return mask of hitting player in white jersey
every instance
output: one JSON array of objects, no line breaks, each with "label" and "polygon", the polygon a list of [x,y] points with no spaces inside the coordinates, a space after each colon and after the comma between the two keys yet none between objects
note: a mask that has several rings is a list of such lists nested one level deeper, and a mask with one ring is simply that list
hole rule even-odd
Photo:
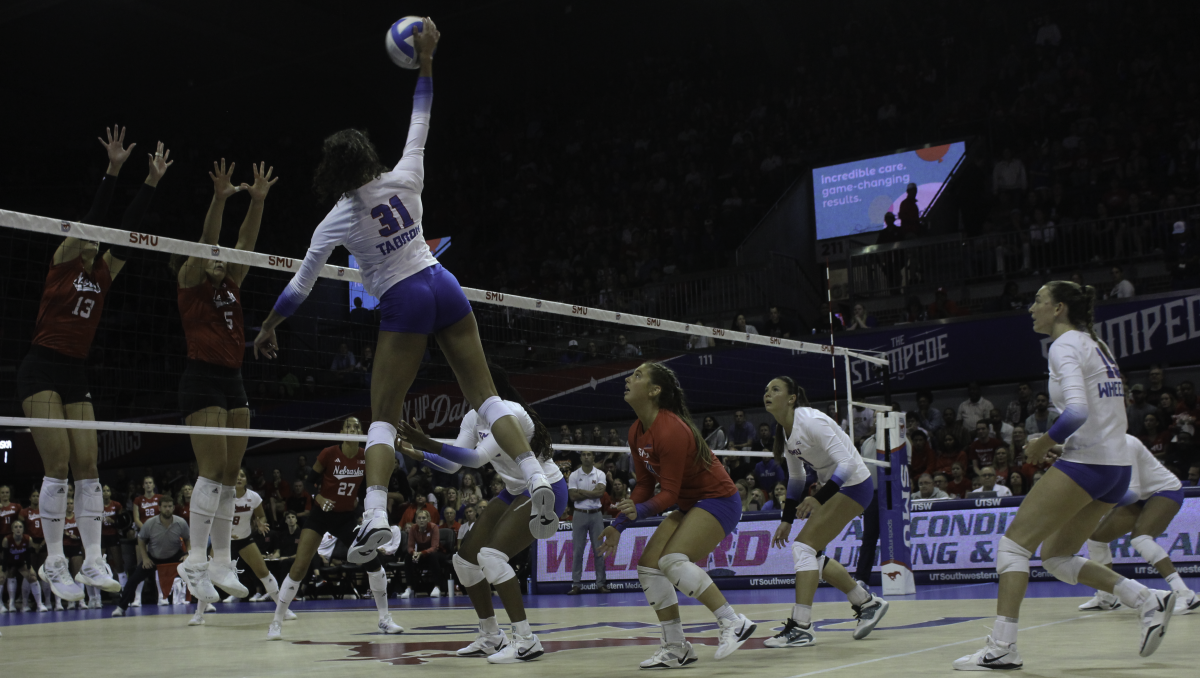
[{"label": "hitting player in white jersey", "polygon": [[[1200,597],[1188,588],[1174,567],[1167,553],[1156,541],[1157,536],[1163,534],[1183,504],[1182,482],[1161,464],[1137,437],[1126,434],[1125,439],[1134,460],[1129,490],[1120,505],[1105,517],[1087,543],[1089,560],[1111,568],[1112,556],[1109,546],[1110,542],[1126,534],[1132,534],[1131,544],[1147,563],[1155,567],[1177,595],[1173,615],[1189,614],[1200,608]],[[1120,601],[1112,594],[1098,591],[1093,598],[1078,607],[1084,611],[1109,610],[1121,607]]]},{"label": "hitting player in white jersey", "polygon": [[[808,519],[792,546],[796,576],[793,612],[780,633],[764,642],[767,647],[800,647],[815,644],[811,615],[814,596],[821,577],[847,595],[858,623],[854,633],[854,639],[865,639],[886,613],[890,604],[858,585],[839,562],[818,553],[872,502],[874,487],[870,474],[848,435],[827,415],[810,407],[804,390],[790,377],[778,377],[767,384],[764,400],[765,409],[779,422],[774,449],[776,462],[786,459],[789,475],[787,494],[781,522],[773,538],[773,545],[781,547],[786,544],[795,518]],[[813,466],[821,486],[815,495],[806,497],[804,461]]]},{"label": "hitting player in white jersey", "polygon": [[1102,518],[1124,497],[1131,475],[1131,457],[1125,441],[1126,417],[1121,375],[1109,349],[1092,335],[1095,289],[1064,281],[1050,281],[1038,291],[1030,310],[1034,332],[1050,336],[1049,359],[1051,398],[1062,414],[1046,434],[1030,442],[1025,451],[1028,464],[1041,465],[1056,444],[1063,444],[1063,453],[1026,496],[996,551],[999,580],[997,619],[983,649],[952,662],[955,670],[1017,670],[1024,665],[1016,646],[1019,613],[1028,583],[1031,557],[1040,544],[1043,568],[1068,584],[1083,583],[1099,590],[1114,593],[1123,603],[1139,610],[1139,655],[1150,656],[1160,644],[1171,616],[1175,597],[1174,592],[1157,592],[1077,555]]},{"label": "hitting player in white jersey", "polygon": [[[506,488],[483,511],[453,557],[453,565],[475,608],[479,621],[479,635],[470,645],[458,651],[458,656],[473,657],[486,656],[489,663],[516,663],[535,659],[543,654],[542,645],[530,628],[517,579],[508,559],[525,550],[533,540],[523,506],[529,494],[521,467],[499,447],[485,420],[473,410],[464,415],[455,445],[444,445],[426,436],[419,426],[401,422],[402,451],[412,459],[425,462],[444,472],[455,473],[463,466],[477,468],[490,463],[504,482]],[[526,405],[501,368],[489,365],[493,380],[510,411],[514,413],[531,446],[547,457],[551,451],[549,434],[534,411]],[[555,494],[556,516],[566,510],[568,494],[567,483],[552,459],[544,458],[542,462],[545,475]],[[513,638],[511,643],[496,621],[491,592],[492,586],[496,590],[512,623]]]},{"label": "hitting player in white jersey", "polygon": [[274,358],[278,345],[274,329],[297,310],[311,289],[335,245],[344,245],[359,261],[366,293],[380,298],[380,327],[372,378],[371,407],[374,420],[368,429],[365,516],[347,556],[352,563],[372,561],[378,548],[392,538],[386,515],[387,487],[394,464],[396,425],[401,417],[405,395],[415,378],[431,334],[435,335],[467,400],[489,426],[506,454],[518,461],[531,489],[530,531],[538,538],[550,537],[557,530],[556,498],[514,415],[499,397],[489,375],[478,327],[469,302],[455,278],[433,258],[424,239],[421,196],[424,186],[424,154],[432,101],[432,61],[440,33],[427,16],[419,33],[414,24],[414,41],[420,65],[407,141],[400,161],[391,171],[380,163],[376,150],[364,133],[349,128],[324,140],[324,155],[313,180],[319,198],[337,203],[314,232],[309,250],[293,279],[280,296],[255,341],[255,353]]}]

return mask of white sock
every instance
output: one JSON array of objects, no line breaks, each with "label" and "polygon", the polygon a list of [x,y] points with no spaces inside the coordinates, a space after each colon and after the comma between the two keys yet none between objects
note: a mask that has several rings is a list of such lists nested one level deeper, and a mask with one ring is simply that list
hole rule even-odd
[{"label": "white sock", "polygon": [[860,586],[855,586],[853,590],[847,594],[850,604],[857,606],[861,606],[871,601],[872,597],[870,593],[865,590]]},{"label": "white sock", "polygon": [[714,615],[720,620],[723,620],[731,622],[738,622],[738,615],[729,604],[725,604],[714,611]]},{"label": "white sock", "polygon": [[501,631],[495,616],[493,616],[479,620],[479,625],[481,633],[491,636],[499,635]]},{"label": "white sock", "polygon": [[196,611],[194,616],[198,618],[203,618],[205,613],[205,608],[207,607],[207,603],[196,599],[197,604]]},{"label": "white sock", "polygon": [[104,505],[102,488],[98,480],[94,479],[75,480],[76,492],[75,496],[76,516],[77,527],[80,535],[86,561],[103,560],[103,553],[101,547],[101,536]]},{"label": "white sock", "polygon": [[221,485],[214,481],[202,476],[197,479],[195,484],[190,507],[189,529],[192,548],[188,557],[188,562],[207,563],[207,547],[220,504],[220,497]]},{"label": "white sock", "polygon": [[1148,588],[1136,581],[1131,579],[1124,579],[1115,586],[1113,592],[1120,600],[1124,605],[1137,610],[1147,599],[1151,594]]},{"label": "white sock", "polygon": [[512,623],[512,628],[514,635],[522,637],[528,637],[532,634],[528,620],[524,620]]},{"label": "white sock", "polygon": [[163,600],[164,596],[161,585],[160,576],[159,572],[156,569],[155,576],[155,586],[158,600]]},{"label": "white sock", "polygon": [[278,603],[279,597],[279,586],[273,574],[268,574],[268,576],[260,579],[267,593],[272,600]]},{"label": "white sock", "polygon": [[[32,586],[30,587],[32,595],[35,601],[40,608],[43,604],[43,600],[42,591],[41,587],[38,582],[34,582]],[[28,581],[26,584],[28,585]]]},{"label": "white sock", "polygon": [[98,587],[94,586],[87,586],[86,588],[89,602],[93,600],[97,601],[101,601],[100,595],[100,591]]},{"label": "white sock", "polygon": [[791,618],[804,627],[811,624],[811,619],[812,605],[794,604]]},{"label": "white sock", "polygon": [[65,521],[67,498],[67,480],[44,477],[40,491],[39,509],[48,557],[64,557],[63,550],[63,529]]},{"label": "white sock", "polygon": [[1176,572],[1165,578],[1172,591],[1182,594],[1186,594],[1192,592],[1183,581],[1181,576]]},{"label": "white sock", "polygon": [[7,587],[9,603],[9,607],[15,610],[17,607],[18,600],[17,595],[17,578],[7,578]]},{"label": "white sock", "polygon": [[277,602],[277,607],[274,617],[274,621],[283,622],[288,607],[297,595],[300,583],[292,579],[289,573],[285,578],[284,584],[280,587]]},{"label": "white sock", "polygon": [[367,488],[366,494],[364,500],[364,511],[370,511],[372,517],[382,517],[386,520],[387,488],[384,486],[374,485]]},{"label": "white sock", "polygon": [[213,556],[213,563],[220,565],[228,565],[231,560],[231,538],[232,522],[234,515],[234,501],[236,494],[236,487],[229,485],[222,485],[219,494],[219,503],[213,523],[211,533]]},{"label": "white sock", "polygon": [[138,584],[135,590],[134,600],[140,603],[142,599],[143,588],[145,584],[145,579]]},{"label": "white sock", "polygon": [[993,640],[1010,644],[1016,644],[1018,628],[1018,619],[998,616],[991,634]]},{"label": "white sock", "polygon": [[685,638],[680,617],[670,620],[661,622],[663,639],[663,643],[667,645],[681,645],[685,640]]},{"label": "white sock", "polygon": [[525,453],[517,460],[524,476],[527,481],[531,481],[538,475],[544,475],[544,470],[537,458],[532,452]]},{"label": "white sock", "polygon": [[117,574],[118,582],[123,590],[127,584],[128,576],[123,572]]},{"label": "white sock", "polygon": [[371,591],[376,604],[378,613],[381,620],[388,614],[387,585],[386,575],[383,569],[368,572],[368,578]]}]

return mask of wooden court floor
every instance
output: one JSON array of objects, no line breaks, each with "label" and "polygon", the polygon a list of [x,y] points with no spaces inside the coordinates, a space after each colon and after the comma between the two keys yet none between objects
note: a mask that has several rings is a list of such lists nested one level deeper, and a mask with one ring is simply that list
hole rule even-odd
[{"label": "wooden court floor", "polygon": [[[375,632],[376,613],[368,601],[341,601],[341,609],[317,602],[295,603],[300,619],[284,624],[284,641],[266,642],[271,604],[221,606],[204,627],[187,627],[190,608],[151,608],[153,612],[113,620],[107,607],[102,618],[16,625],[11,614],[0,629],[0,665],[3,676],[158,677],[285,677],[333,675],[439,677],[507,676],[604,677],[633,675],[658,644],[658,628],[638,592],[605,596],[550,596],[529,617],[547,652],[540,660],[518,665],[489,666],[484,659],[460,659],[452,654],[474,638],[474,616],[464,597],[442,599],[436,607],[395,607],[393,616],[408,632],[390,637]],[[994,616],[994,601],[985,597],[934,600],[894,599],[887,617],[867,640],[852,640],[849,604],[843,601],[815,604],[819,644],[810,648],[770,649],[761,645],[790,613],[790,590],[783,589],[764,597],[764,592],[730,592],[735,608],[761,624],[754,637],[728,659],[718,662],[712,658],[716,643],[715,623],[703,607],[684,606],[682,615],[688,637],[697,647],[701,661],[685,670],[689,676],[753,676],[757,678],[876,675],[899,678],[951,674],[950,661],[979,648]],[[1090,614],[1075,609],[1084,599],[1075,591],[1068,597],[1039,597],[1025,601],[1019,645],[1026,664],[1024,675],[1055,677],[1194,677],[1200,675],[1195,653],[1200,644],[1200,615],[1174,617],[1162,648],[1149,660],[1137,657],[1137,617],[1129,610]],[[738,593],[754,593],[753,602],[738,603]]]}]

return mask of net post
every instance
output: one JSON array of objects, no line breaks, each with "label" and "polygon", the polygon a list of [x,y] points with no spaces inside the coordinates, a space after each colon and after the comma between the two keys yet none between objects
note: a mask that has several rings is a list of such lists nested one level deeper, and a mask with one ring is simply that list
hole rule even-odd
[{"label": "net post", "polygon": [[[910,483],[905,422],[900,413],[889,411],[877,413],[877,441],[883,444],[878,449],[890,463],[888,467],[878,469],[881,482],[879,507],[881,540],[881,583],[885,595],[907,595],[915,593],[915,581],[912,570],[911,547]],[[888,369],[885,365],[884,378],[886,383]]]}]

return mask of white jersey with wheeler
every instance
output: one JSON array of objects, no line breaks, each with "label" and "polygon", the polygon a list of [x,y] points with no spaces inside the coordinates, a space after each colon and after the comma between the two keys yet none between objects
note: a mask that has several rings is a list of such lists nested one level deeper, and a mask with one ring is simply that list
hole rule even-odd
[{"label": "white jersey with wheeler", "polygon": [[[528,483],[518,463],[505,452],[491,434],[490,426],[472,409],[464,417],[460,426],[460,432],[454,444],[455,447],[478,451],[481,462],[485,457],[503,480],[510,494],[519,495],[527,489]],[[515,402],[504,400],[516,418],[528,442],[532,439],[535,427],[532,419],[521,405]],[[564,478],[561,471],[552,460],[542,460],[541,465],[547,482],[552,484]]]},{"label": "white jersey with wheeler", "polygon": [[[825,483],[832,479],[843,487],[856,485],[870,478],[870,473],[849,436],[826,414],[810,407],[801,406],[795,409],[793,426],[786,443],[788,457],[798,456],[811,465],[821,483]],[[794,467],[789,459],[789,469]]]},{"label": "white jersey with wheeler", "polygon": [[1049,393],[1054,404],[1062,414],[1048,432],[1053,439],[1063,443],[1062,459],[1073,462],[1100,465],[1127,466],[1133,462],[1124,439],[1127,423],[1123,385],[1118,367],[1088,333],[1070,329],[1054,341],[1049,350]]},{"label": "white jersey with wheeler", "polygon": [[428,133],[432,98],[432,78],[420,78],[414,96],[412,117],[403,154],[395,168],[340,199],[315,230],[305,259],[282,295],[290,304],[298,305],[310,292],[322,267],[336,245],[344,245],[356,259],[361,271],[365,292],[379,298],[395,284],[437,263],[424,238],[422,225],[423,209],[421,198],[424,182],[424,150]]},{"label": "white jersey with wheeler", "polygon": [[242,497],[234,497],[234,514],[231,531],[231,539],[240,540],[250,538],[254,512],[262,503],[261,496],[254,491],[247,489]]},{"label": "white jersey with wheeler", "polygon": [[1159,492],[1180,490],[1183,483],[1160,463],[1139,439],[1126,433],[1125,440],[1132,458],[1131,478],[1128,492],[1136,493],[1138,501],[1148,500],[1151,496]]}]

